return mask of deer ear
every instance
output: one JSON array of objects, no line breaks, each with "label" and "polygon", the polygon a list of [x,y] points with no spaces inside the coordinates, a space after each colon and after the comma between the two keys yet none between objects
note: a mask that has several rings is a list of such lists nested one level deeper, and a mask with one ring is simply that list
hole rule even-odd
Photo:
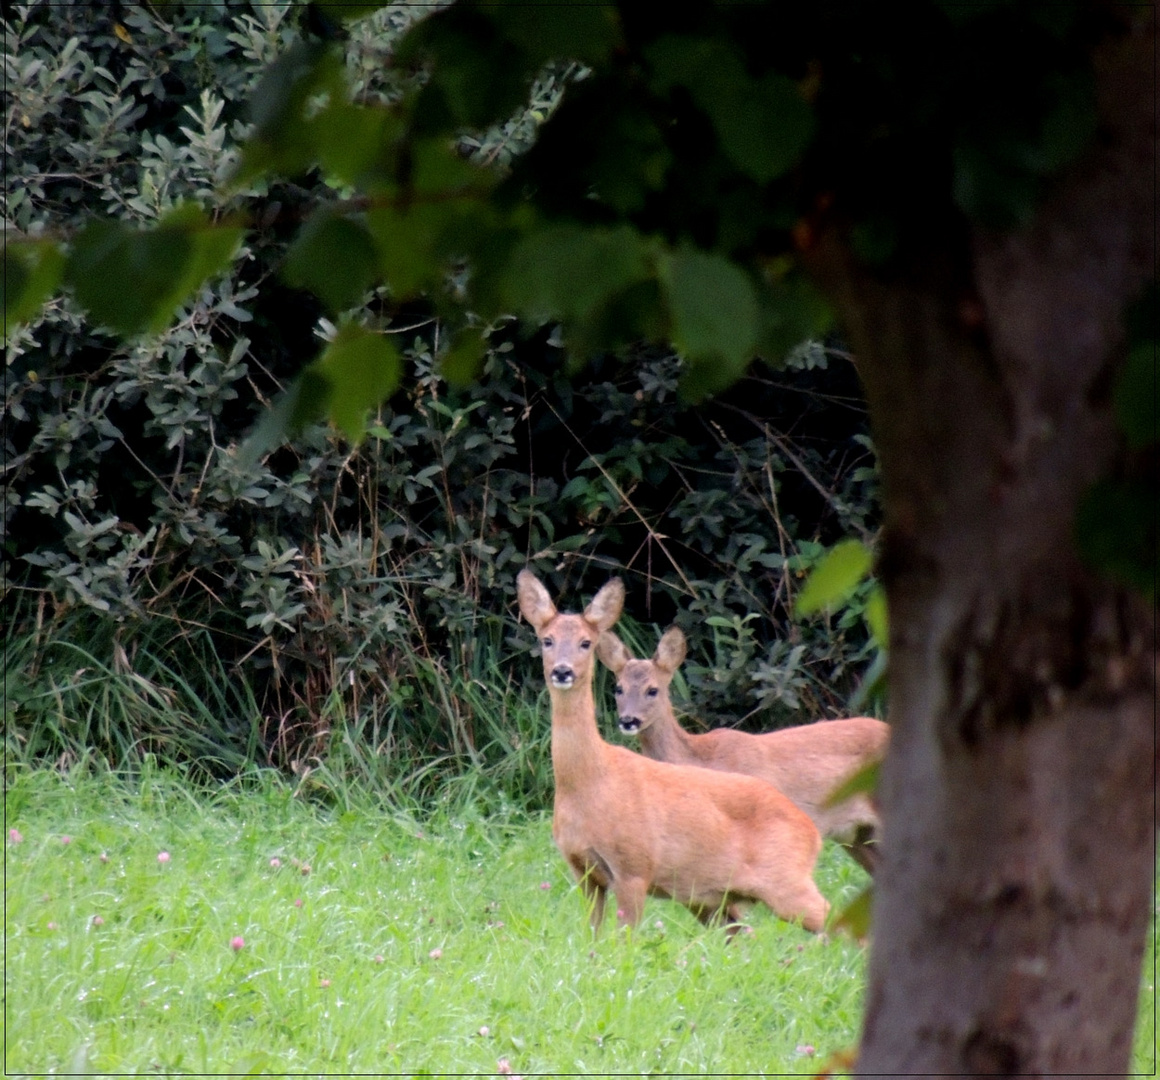
[{"label": "deer ear", "polygon": [[524,569],[517,576],[517,591],[519,607],[523,616],[531,625],[537,631],[555,617],[557,611],[546,589],[531,571]]},{"label": "deer ear", "polygon": [[625,593],[622,581],[618,578],[613,578],[599,590],[584,612],[584,617],[602,632],[607,631],[619,618],[623,608]]},{"label": "deer ear", "polygon": [[661,638],[654,656],[654,662],[657,666],[670,675],[674,673],[683,661],[687,654],[687,643],[684,635],[677,625],[669,628]]},{"label": "deer ear", "polygon": [[619,675],[631,657],[621,640],[611,631],[605,631],[600,638],[597,645],[597,658],[615,674]]}]

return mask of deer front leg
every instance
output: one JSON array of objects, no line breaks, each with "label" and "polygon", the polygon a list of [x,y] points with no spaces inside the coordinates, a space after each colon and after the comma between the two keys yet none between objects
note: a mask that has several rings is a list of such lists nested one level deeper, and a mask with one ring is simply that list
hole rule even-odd
[{"label": "deer front leg", "polygon": [[647,895],[647,882],[641,878],[619,879],[614,882],[613,887],[617,904],[617,914],[618,926],[622,928],[628,926],[635,927],[642,918],[644,905]]}]

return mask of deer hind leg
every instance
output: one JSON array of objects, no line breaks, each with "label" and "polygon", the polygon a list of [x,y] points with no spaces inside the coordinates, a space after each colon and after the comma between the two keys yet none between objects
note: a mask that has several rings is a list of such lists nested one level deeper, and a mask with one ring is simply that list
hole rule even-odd
[{"label": "deer hind leg", "polygon": [[593,881],[589,875],[586,875],[579,881],[589,909],[589,922],[594,934],[599,932],[604,918],[607,889]]},{"label": "deer hind leg", "polygon": [[842,841],[841,845],[849,856],[855,860],[872,877],[875,873],[880,856],[878,850],[873,827],[868,825],[863,825],[858,828],[854,838],[849,841]]},{"label": "deer hind leg", "polygon": [[607,890],[607,878],[598,866],[587,864],[579,860],[569,860],[588,907],[590,925],[594,933],[598,933],[604,919]]},{"label": "deer hind leg", "polygon": [[731,901],[727,898],[721,904],[714,907],[693,904],[689,904],[689,909],[706,927],[714,927],[723,926],[726,936],[731,940],[742,928],[744,916],[744,906],[741,902]]},{"label": "deer hind leg", "polygon": [[880,857],[876,842],[879,831],[879,817],[871,801],[863,795],[851,800],[843,822],[835,837],[850,856],[873,877]]}]

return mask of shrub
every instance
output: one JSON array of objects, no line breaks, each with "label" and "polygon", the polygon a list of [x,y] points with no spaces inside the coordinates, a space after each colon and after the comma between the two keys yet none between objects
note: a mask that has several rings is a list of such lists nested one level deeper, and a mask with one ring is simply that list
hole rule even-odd
[{"label": "shrub", "polygon": [[[542,727],[520,703],[540,692],[511,603],[514,572],[529,563],[576,602],[614,572],[626,575],[641,651],[656,640],[645,624],[678,621],[692,640],[686,681],[694,707],[708,720],[769,727],[838,711],[869,648],[853,607],[838,620],[795,627],[786,616],[797,582],[830,540],[875,529],[873,457],[853,371],[832,343],[805,343],[775,375],[763,367],[719,400],[693,410],[675,398],[679,359],[658,349],[597,357],[581,372],[568,371],[552,328],[502,323],[486,328],[487,360],[475,385],[451,389],[440,375],[441,327],[428,309],[373,291],[356,319],[396,338],[407,365],[403,389],[382,407],[366,443],[354,449],[314,426],[252,467],[237,455],[238,443],[285,382],[337,329],[312,298],[280,277],[286,226],[308,207],[342,195],[318,176],[226,194],[222,186],[246,129],[245,101],[265,65],[296,36],[297,4],[252,4],[248,11],[184,4],[95,12],[88,4],[16,6],[6,26],[6,229],[66,233],[95,214],[146,224],[183,200],[220,215],[246,209],[255,225],[228,274],[205,288],[165,333],[122,345],[63,298],[9,338],[4,376],[6,633],[25,688],[12,706],[13,730],[25,752],[54,757],[87,745],[118,762],[147,750],[227,768],[256,757],[337,787],[339,775],[385,786],[404,778],[426,796],[468,766],[518,800],[541,800],[548,777]],[[392,42],[416,10],[399,4],[351,27],[347,72],[359,94],[388,99],[407,77],[387,64]],[[58,693],[73,649],[97,678],[178,695],[183,721],[149,719],[136,706],[102,716],[82,686]],[[557,101],[572,72],[548,70],[534,89],[534,107],[494,131],[463,138],[462,151],[501,162],[519,153],[540,116]]]}]

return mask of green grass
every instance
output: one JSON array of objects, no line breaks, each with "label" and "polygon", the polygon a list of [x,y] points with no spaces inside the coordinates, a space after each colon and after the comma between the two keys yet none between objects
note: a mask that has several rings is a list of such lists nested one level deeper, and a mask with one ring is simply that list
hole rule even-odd
[{"label": "green grass", "polygon": [[[809,1071],[816,1059],[854,1042],[862,1000],[863,952],[846,939],[823,942],[762,912],[753,914],[753,932],[728,945],[676,905],[651,901],[643,924],[630,940],[618,939],[610,921],[596,943],[589,936],[583,904],[552,844],[547,817],[486,818],[466,812],[419,826],[385,811],[329,812],[305,804],[276,782],[238,783],[211,797],[193,795],[180,782],[146,774],[133,789],[111,781],[39,772],[17,774],[7,792],[7,822],[24,840],[6,845],[6,1072],[460,1072],[494,1074],[502,1058],[517,1072]],[[856,892],[862,875],[840,852],[828,850],[818,878],[833,901]]]},{"label": "green grass", "polygon": [[[418,821],[380,805],[331,811],[305,801],[275,777],[253,776],[208,794],[146,767],[131,786],[88,771],[14,771],[6,789],[6,823],[23,837],[6,843],[6,1072],[189,1073],[496,1073],[501,1058],[516,1072],[813,1073],[829,1054],[855,1044],[863,1000],[864,952],[844,937],[822,941],[756,910],[752,932],[729,945],[675,905],[650,900],[642,926],[627,940],[611,929],[592,942],[581,900],[551,842],[547,817],[454,810]],[[818,869],[819,885],[836,905],[854,896],[866,878],[839,850],[827,845]],[[1134,1064],[1141,1073],[1153,1068],[1155,987],[1148,967]]]}]

